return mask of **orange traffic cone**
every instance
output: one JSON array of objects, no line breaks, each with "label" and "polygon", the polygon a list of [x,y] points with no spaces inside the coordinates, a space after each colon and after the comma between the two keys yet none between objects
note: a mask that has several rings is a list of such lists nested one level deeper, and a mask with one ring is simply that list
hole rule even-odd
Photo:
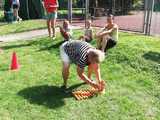
[{"label": "orange traffic cone", "polygon": [[12,57],[11,65],[10,69],[13,70],[18,70],[19,69],[19,65],[18,60],[16,54],[16,52],[13,52]]}]

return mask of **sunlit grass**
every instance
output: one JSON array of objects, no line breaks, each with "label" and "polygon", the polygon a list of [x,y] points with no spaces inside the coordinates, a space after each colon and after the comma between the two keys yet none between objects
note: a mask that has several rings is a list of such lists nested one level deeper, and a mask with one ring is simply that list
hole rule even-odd
[{"label": "sunlit grass", "polygon": [[[83,101],[77,101],[69,94],[63,93],[59,87],[62,85],[61,66],[61,62],[59,54],[59,46],[62,39],[59,35],[56,40],[51,40],[48,38],[42,38],[31,41],[4,43],[0,45],[4,52],[0,54],[0,118],[3,120],[22,120],[20,119],[29,120],[101,120],[160,120],[160,43],[159,38],[149,37],[134,34],[122,33],[120,35],[120,39],[117,46],[109,51],[105,61],[101,65],[102,78],[107,82],[106,90],[106,94]],[[16,51],[20,64],[20,70],[16,72],[9,71],[10,59],[13,51]],[[77,76],[75,68],[73,64],[70,71],[71,73],[68,81],[70,87],[74,87],[79,84],[82,83]],[[78,86],[78,89],[88,87],[87,85]],[[82,33],[74,31],[77,37]],[[91,44],[95,45],[94,40]]]}]

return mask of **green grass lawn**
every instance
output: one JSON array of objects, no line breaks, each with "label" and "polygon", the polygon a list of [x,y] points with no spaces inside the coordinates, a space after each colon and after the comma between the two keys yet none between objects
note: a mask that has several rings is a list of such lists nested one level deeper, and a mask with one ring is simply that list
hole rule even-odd
[{"label": "green grass lawn", "polygon": [[[69,94],[62,93],[59,87],[62,85],[61,68],[61,63],[59,53],[59,46],[61,38],[59,35],[55,41],[46,38],[42,38],[37,40],[21,42],[1,43],[0,47],[5,51],[0,54],[0,119],[3,120],[72,120],[160,120],[160,42],[159,38],[149,37],[127,33],[120,33],[120,39],[117,46],[109,51],[106,60],[101,65],[102,78],[107,82],[106,90],[106,94],[86,100],[81,101],[77,101]],[[70,89],[79,89],[89,87],[86,85],[81,85],[82,81],[79,80],[75,71],[75,67],[73,64],[70,71],[71,73],[68,81],[69,83]],[[21,67],[18,72],[8,71],[11,60],[12,51],[16,51]],[[81,33],[76,31],[78,37]],[[93,42],[94,46],[95,42]]]},{"label": "green grass lawn", "polygon": [[[22,21],[18,23],[9,24],[5,23],[4,22],[4,17],[3,12],[4,11],[0,10],[0,22],[1,20],[0,25],[0,35],[12,34],[17,33],[28,31],[33,30],[47,28],[46,21],[44,20],[30,20]],[[66,14],[67,16],[67,10],[59,10],[59,14]],[[73,13],[75,14],[79,14],[83,11],[79,10],[74,10]]]},{"label": "green grass lawn", "polygon": [[28,21],[23,21],[18,23],[10,24],[0,25],[0,35],[10,34],[22,32],[27,31],[38,29],[41,29],[46,28],[46,24],[45,20],[26,20]]}]

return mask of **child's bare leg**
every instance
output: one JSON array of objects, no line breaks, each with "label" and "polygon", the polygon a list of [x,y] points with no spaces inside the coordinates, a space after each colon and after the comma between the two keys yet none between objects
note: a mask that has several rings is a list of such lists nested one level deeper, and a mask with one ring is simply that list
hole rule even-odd
[{"label": "child's bare leg", "polygon": [[14,9],[13,12],[14,20],[17,21],[18,17],[18,9]]},{"label": "child's bare leg", "polygon": [[18,12],[17,14],[17,9],[14,9],[14,15],[16,18],[17,20],[17,18]]},{"label": "child's bare leg", "polygon": [[51,36],[51,20],[47,20],[47,25],[49,36],[50,38]]},{"label": "child's bare leg", "polygon": [[108,35],[104,36],[102,39],[102,44],[101,42],[102,48],[101,50],[104,52],[105,52],[105,50],[109,37]]},{"label": "child's bare leg", "polygon": [[52,19],[51,22],[53,34],[53,38],[54,37],[56,36],[55,31],[56,19]]},{"label": "child's bare leg", "polygon": [[107,39],[102,39],[102,45],[101,43],[102,47],[101,49],[104,53],[105,52],[105,48],[107,44]]},{"label": "child's bare leg", "polygon": [[101,38],[97,38],[97,49],[100,49],[101,51],[101,45],[102,39]]},{"label": "child's bare leg", "polygon": [[63,62],[62,74],[64,83],[63,85],[66,87],[67,87],[67,82],[69,75],[69,71],[70,65],[67,63]]}]

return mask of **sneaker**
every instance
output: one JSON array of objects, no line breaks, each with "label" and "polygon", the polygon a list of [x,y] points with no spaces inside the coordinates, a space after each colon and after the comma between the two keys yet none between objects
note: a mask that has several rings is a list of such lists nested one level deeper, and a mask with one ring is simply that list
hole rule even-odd
[{"label": "sneaker", "polygon": [[62,92],[67,93],[69,93],[73,91],[71,90],[70,90],[64,85],[60,87],[62,91]]},{"label": "sneaker", "polygon": [[17,21],[19,22],[22,21],[22,18],[18,17]]}]

